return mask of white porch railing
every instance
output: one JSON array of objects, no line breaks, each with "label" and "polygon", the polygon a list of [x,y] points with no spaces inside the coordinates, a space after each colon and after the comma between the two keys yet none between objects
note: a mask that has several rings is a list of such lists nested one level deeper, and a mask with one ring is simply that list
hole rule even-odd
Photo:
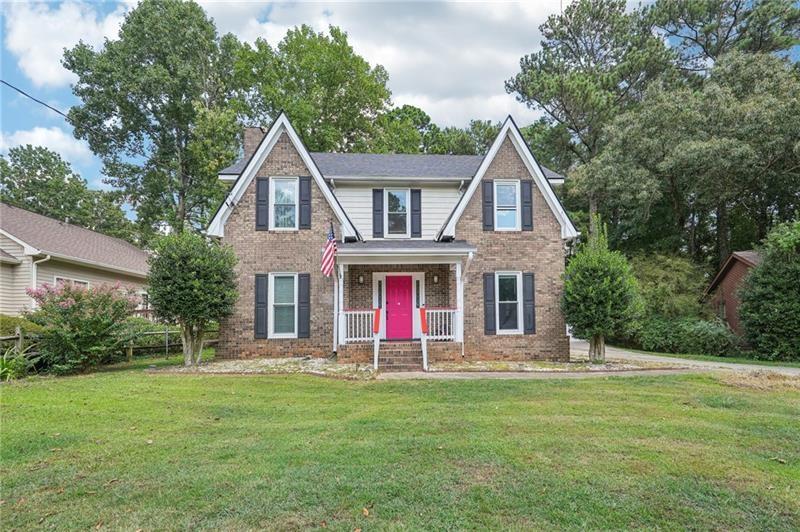
[{"label": "white porch railing", "polygon": [[368,342],[373,340],[373,325],[374,311],[371,309],[351,309],[343,311],[344,318],[343,323],[344,340],[346,343],[355,342]]},{"label": "white porch railing", "polygon": [[428,340],[435,341],[452,341],[456,340],[458,323],[457,319],[458,313],[457,309],[447,308],[427,308]]}]

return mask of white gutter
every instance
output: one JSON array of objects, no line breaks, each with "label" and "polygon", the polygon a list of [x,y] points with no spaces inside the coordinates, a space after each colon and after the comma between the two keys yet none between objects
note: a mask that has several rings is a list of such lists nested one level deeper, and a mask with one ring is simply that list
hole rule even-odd
[{"label": "white gutter", "polygon": [[[31,271],[31,279],[30,288],[34,291],[37,287],[37,278],[38,264],[43,263],[51,259],[51,255],[47,254],[44,258],[32,262]],[[32,302],[32,308],[36,308],[36,303],[35,299],[31,298]]]}]

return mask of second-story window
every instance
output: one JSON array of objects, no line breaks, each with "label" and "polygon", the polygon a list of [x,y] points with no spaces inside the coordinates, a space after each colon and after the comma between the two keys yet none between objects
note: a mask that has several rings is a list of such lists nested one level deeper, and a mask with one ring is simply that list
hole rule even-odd
[{"label": "second-story window", "polygon": [[500,231],[520,231],[519,198],[519,181],[507,181],[495,180],[495,230]]},{"label": "second-story window", "polygon": [[298,225],[298,178],[270,178],[270,221],[271,229],[297,229]]},{"label": "second-story window", "polygon": [[386,189],[386,220],[387,236],[402,237],[410,237],[409,232],[408,207],[409,203],[409,189]]}]

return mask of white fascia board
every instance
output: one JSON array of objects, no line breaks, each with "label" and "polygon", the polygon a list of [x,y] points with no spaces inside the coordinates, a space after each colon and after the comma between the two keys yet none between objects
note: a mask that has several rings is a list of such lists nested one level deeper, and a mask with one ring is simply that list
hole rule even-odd
[{"label": "white fascia board", "polygon": [[5,230],[0,229],[0,233],[13,241],[17,244],[23,247],[23,255],[37,255],[41,253],[40,250],[32,246],[13,235]]},{"label": "white fascia board", "polygon": [[437,240],[443,236],[455,236],[455,227],[463,212],[475,193],[486,172],[497,154],[507,135],[511,138],[512,142],[546,202],[560,223],[562,239],[570,239],[578,237],[578,233],[555,194],[551,186],[524,140],[518,128],[510,116],[505,121],[499,133],[481,164],[475,176],[470,183],[469,187],[457,205],[455,210],[447,223],[437,236]]},{"label": "white fascia board", "polygon": [[209,236],[224,237],[224,227],[234,207],[238,204],[247,188],[252,181],[258,169],[272,150],[283,132],[287,135],[314,179],[318,187],[337,217],[345,237],[357,236],[355,229],[348,220],[333,194],[325,183],[323,178],[312,158],[289,121],[286,115],[282,112],[272,125],[229,193],[208,227],[207,232]]}]

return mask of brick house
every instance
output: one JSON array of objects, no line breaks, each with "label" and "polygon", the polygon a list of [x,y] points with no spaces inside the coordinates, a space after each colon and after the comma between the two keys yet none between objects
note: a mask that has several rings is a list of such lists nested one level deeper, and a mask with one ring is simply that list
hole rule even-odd
[{"label": "brick house", "polygon": [[[339,361],[370,363],[382,369],[426,368],[429,361],[473,359],[567,360],[570,346],[560,308],[565,242],[578,234],[552,189],[564,178],[538,165],[513,120],[509,116],[486,156],[309,153],[285,115],[281,114],[267,131],[255,127],[245,130],[245,158],[220,172],[220,178],[232,184],[227,197],[208,227],[208,233],[232,247],[239,260],[237,270],[240,296],[233,315],[222,323],[218,356],[231,357],[307,355],[321,357],[336,352]],[[338,239],[334,274],[327,278],[320,272],[321,256],[331,224]]]},{"label": "brick house", "polygon": [[706,290],[705,295],[708,299],[720,318],[726,322],[734,333],[741,336],[744,332],[739,322],[738,309],[740,302],[738,290],[750,270],[761,262],[761,257],[758,252],[750,250],[732,253],[725,262]]}]

